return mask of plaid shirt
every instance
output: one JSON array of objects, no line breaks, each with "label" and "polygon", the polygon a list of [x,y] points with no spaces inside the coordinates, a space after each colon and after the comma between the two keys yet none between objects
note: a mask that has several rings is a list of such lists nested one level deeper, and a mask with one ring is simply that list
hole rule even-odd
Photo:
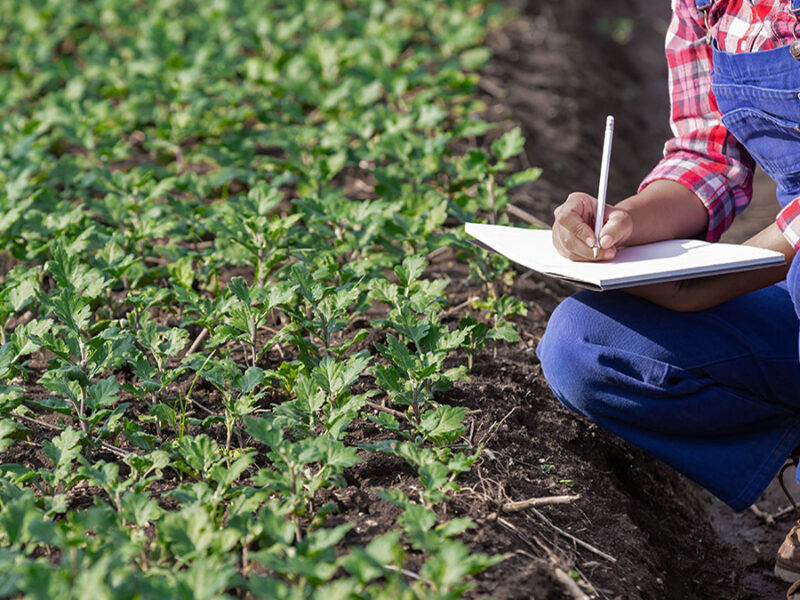
[{"label": "plaid shirt", "polygon": [[[711,48],[706,42],[706,28],[702,14],[698,12],[694,0],[672,0],[673,14],[666,40],[666,53],[669,69],[672,138],[665,145],[663,159],[641,184],[640,190],[654,180],[665,179],[679,182],[691,189],[703,202],[710,214],[706,239],[716,241],[751,200],[754,162],[745,149],[724,127],[711,88]],[[721,49],[730,52],[751,52],[787,45],[794,40],[792,29],[796,23],[795,17],[789,12],[787,0],[729,0],[714,2],[709,17],[711,33]],[[776,221],[787,240],[796,250],[800,248],[800,196],[779,211]]]}]

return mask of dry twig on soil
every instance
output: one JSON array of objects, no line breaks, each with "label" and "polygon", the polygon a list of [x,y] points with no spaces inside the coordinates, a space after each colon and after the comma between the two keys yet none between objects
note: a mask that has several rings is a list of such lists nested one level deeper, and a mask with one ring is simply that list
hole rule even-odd
[{"label": "dry twig on soil", "polygon": [[209,333],[208,329],[203,328],[195,339],[192,344],[187,351],[185,355],[187,356],[193,354],[200,346],[204,340],[208,337]]},{"label": "dry twig on soil", "polygon": [[755,504],[753,504],[748,509],[757,517],[764,520],[767,525],[774,525],[777,520],[791,513],[795,510],[792,506],[785,507],[773,513],[768,512],[761,509]]},{"label": "dry twig on soil", "polygon": [[516,411],[518,407],[514,406],[499,422],[493,424],[490,428],[488,432],[484,435],[478,443],[478,446],[483,446],[494,434],[499,427]]},{"label": "dry twig on soil", "polygon": [[554,566],[553,571],[556,578],[576,600],[589,600],[589,596],[584,593],[573,579],[558,566]]},{"label": "dry twig on soil", "polygon": [[366,405],[375,410],[389,414],[393,416],[398,419],[407,420],[407,416],[401,412],[384,406],[367,400]]},{"label": "dry twig on soil", "polygon": [[520,512],[532,507],[542,506],[554,504],[561,504],[570,503],[579,499],[580,495],[563,495],[559,496],[555,496],[532,498],[520,501],[513,501],[504,503],[500,508],[500,512]]},{"label": "dry twig on soil", "polygon": [[571,540],[576,544],[602,557],[612,563],[616,563],[617,559],[588,543],[558,527],[543,514],[535,508],[530,508],[530,511],[556,531],[558,533]]},{"label": "dry twig on soil", "polygon": [[[54,431],[63,432],[63,428],[38,419],[19,414],[12,413],[13,417],[32,424],[35,424],[41,427]],[[132,453],[124,450],[101,440],[100,446],[107,451],[112,453],[122,458],[126,457]]]}]

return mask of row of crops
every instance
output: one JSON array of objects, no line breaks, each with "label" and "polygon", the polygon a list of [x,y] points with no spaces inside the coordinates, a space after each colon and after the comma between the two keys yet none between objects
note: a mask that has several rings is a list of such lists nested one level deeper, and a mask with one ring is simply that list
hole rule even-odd
[{"label": "row of crops", "polygon": [[[457,598],[468,589],[470,577],[503,559],[470,551],[459,536],[474,524],[439,511],[483,450],[464,438],[466,408],[441,402],[441,392],[468,378],[473,356],[495,340],[516,340],[511,318],[525,307],[506,294],[514,274],[505,262],[474,249],[460,230],[464,220],[502,218],[510,188],[536,179],[536,170],[512,171],[524,141],[517,128],[501,133],[480,118],[476,71],[490,58],[483,37],[504,17],[498,6],[485,1],[279,0],[92,0],[0,0],[0,452],[0,596],[42,598]],[[335,503],[321,501],[321,489],[347,486],[347,471],[376,452],[408,462],[420,480],[415,492],[379,488],[379,498],[400,508],[396,526],[364,544],[351,543],[352,523],[337,521]],[[453,279],[430,267],[445,256],[465,265]],[[351,432],[367,422],[378,433],[365,440]]]}]

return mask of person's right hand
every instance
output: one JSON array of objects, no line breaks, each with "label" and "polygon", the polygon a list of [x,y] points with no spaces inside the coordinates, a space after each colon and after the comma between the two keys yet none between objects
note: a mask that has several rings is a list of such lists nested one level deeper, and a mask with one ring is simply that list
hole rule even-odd
[{"label": "person's right hand", "polygon": [[[552,229],[554,245],[560,254],[574,261],[595,261],[592,248],[596,244],[594,226],[597,200],[588,194],[576,192],[569,195],[566,201],[554,210],[555,221]],[[604,213],[604,224],[600,232],[600,241],[597,260],[608,260],[614,258],[617,248],[632,234],[632,219],[627,210],[606,205]]]}]

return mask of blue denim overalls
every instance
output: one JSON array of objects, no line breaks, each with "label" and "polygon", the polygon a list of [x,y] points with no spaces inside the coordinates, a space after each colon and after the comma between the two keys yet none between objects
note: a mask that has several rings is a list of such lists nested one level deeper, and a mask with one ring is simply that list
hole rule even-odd
[{"label": "blue denim overalls", "polygon": [[[800,291],[800,257],[794,260],[786,282],[751,293],[700,313],[675,313],[621,292],[582,292],[565,300],[554,312],[537,351],[547,381],[560,402],[651,453],[699,483],[735,509],[743,510],[757,499],[800,441],[800,362],[798,358]],[[713,90],[725,127],[744,144],[758,164],[776,181],[781,206],[800,195],[800,61],[792,57],[788,46],[752,53],[726,53],[713,44]],[[708,10],[711,0],[695,0],[699,9]],[[800,0],[792,0],[792,8],[800,9]]]}]

